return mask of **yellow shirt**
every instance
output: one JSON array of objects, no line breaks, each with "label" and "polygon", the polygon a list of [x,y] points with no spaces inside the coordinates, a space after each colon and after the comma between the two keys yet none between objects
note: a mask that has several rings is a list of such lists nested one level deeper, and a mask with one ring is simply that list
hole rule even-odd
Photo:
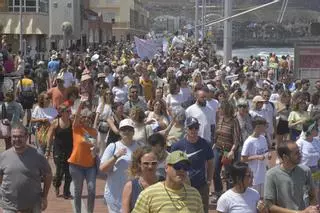
[{"label": "yellow shirt", "polygon": [[151,99],[153,98],[153,82],[152,80],[148,80],[140,79],[140,84],[142,85],[144,93],[145,99],[147,102]]},{"label": "yellow shirt", "polygon": [[[288,118],[288,122],[295,123],[302,119],[306,120],[310,119],[310,116],[309,116],[307,111],[306,111],[302,113],[301,113],[297,111],[293,111],[291,112],[290,113]],[[303,124],[301,124],[303,123],[299,124],[293,127],[293,129],[295,129],[301,131],[302,131],[302,128]]]},{"label": "yellow shirt", "polygon": [[141,192],[136,203],[132,213],[204,213],[203,207],[202,200],[198,191],[194,188],[186,184],[185,183],[185,187],[179,190],[173,190],[165,187],[163,182],[159,182],[147,188]]}]

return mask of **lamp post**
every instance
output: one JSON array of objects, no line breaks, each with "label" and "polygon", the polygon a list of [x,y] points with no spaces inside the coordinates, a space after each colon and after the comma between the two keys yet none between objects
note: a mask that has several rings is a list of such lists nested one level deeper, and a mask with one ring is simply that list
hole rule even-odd
[{"label": "lamp post", "polygon": [[22,20],[23,22],[22,17],[22,0],[20,0],[19,10],[20,26],[20,32],[19,43],[19,47],[22,54],[23,52],[23,34],[22,30],[23,32]]},{"label": "lamp post", "polygon": [[195,42],[197,45],[198,41],[198,11],[199,3],[198,1],[200,0],[195,0]]},{"label": "lamp post", "polygon": [[[229,20],[225,20],[224,23],[224,64],[228,64],[228,62],[232,57],[232,21],[231,19]],[[224,17],[226,18],[231,16],[232,14],[232,0],[225,0],[225,4]]]}]

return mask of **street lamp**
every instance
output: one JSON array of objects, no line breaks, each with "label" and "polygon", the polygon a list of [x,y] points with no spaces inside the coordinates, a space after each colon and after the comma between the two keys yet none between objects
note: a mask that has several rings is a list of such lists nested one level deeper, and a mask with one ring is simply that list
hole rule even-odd
[{"label": "street lamp", "polygon": [[22,0],[20,0],[19,10],[20,26],[20,32],[19,43],[19,47],[22,54],[23,51],[23,34],[22,30],[23,32],[22,21],[23,21],[22,18]]}]

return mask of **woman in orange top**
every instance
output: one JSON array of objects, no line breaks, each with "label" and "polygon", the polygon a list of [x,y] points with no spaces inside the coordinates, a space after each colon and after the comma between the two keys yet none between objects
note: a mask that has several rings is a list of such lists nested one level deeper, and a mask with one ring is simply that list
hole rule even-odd
[{"label": "woman in orange top", "polygon": [[96,159],[96,148],[95,150],[97,132],[95,129],[91,128],[93,120],[93,116],[92,112],[88,108],[84,108],[85,98],[81,98],[81,102],[77,111],[75,117],[73,124],[73,147],[71,155],[68,160],[69,164],[69,169],[74,185],[74,205],[77,212],[81,212],[81,200],[84,178],[87,183],[88,198],[87,205],[87,213],[93,213],[94,207],[95,196],[96,186],[96,176],[97,172]]}]

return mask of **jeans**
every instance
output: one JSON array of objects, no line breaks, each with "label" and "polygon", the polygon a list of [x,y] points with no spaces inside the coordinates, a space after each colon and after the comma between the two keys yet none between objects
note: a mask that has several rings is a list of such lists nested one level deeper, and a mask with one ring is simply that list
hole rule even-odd
[{"label": "jeans", "polygon": [[81,213],[81,199],[84,180],[85,179],[87,183],[88,198],[87,203],[87,212],[89,213],[93,213],[94,209],[95,196],[96,188],[96,175],[97,171],[95,166],[88,168],[83,167],[72,164],[70,164],[69,167],[70,174],[72,178],[74,185],[74,204],[76,211],[76,213]]},{"label": "jeans", "polygon": [[[218,193],[222,193],[223,189],[223,187],[221,177],[222,164],[221,162],[223,154],[223,152],[219,149],[215,148],[213,149],[214,155],[214,165],[215,169],[214,176],[214,182],[215,192]],[[226,175],[227,177],[227,189],[229,189],[232,187],[230,182],[229,179],[228,175]],[[227,172],[228,171],[228,167],[225,167],[225,171]]]}]

